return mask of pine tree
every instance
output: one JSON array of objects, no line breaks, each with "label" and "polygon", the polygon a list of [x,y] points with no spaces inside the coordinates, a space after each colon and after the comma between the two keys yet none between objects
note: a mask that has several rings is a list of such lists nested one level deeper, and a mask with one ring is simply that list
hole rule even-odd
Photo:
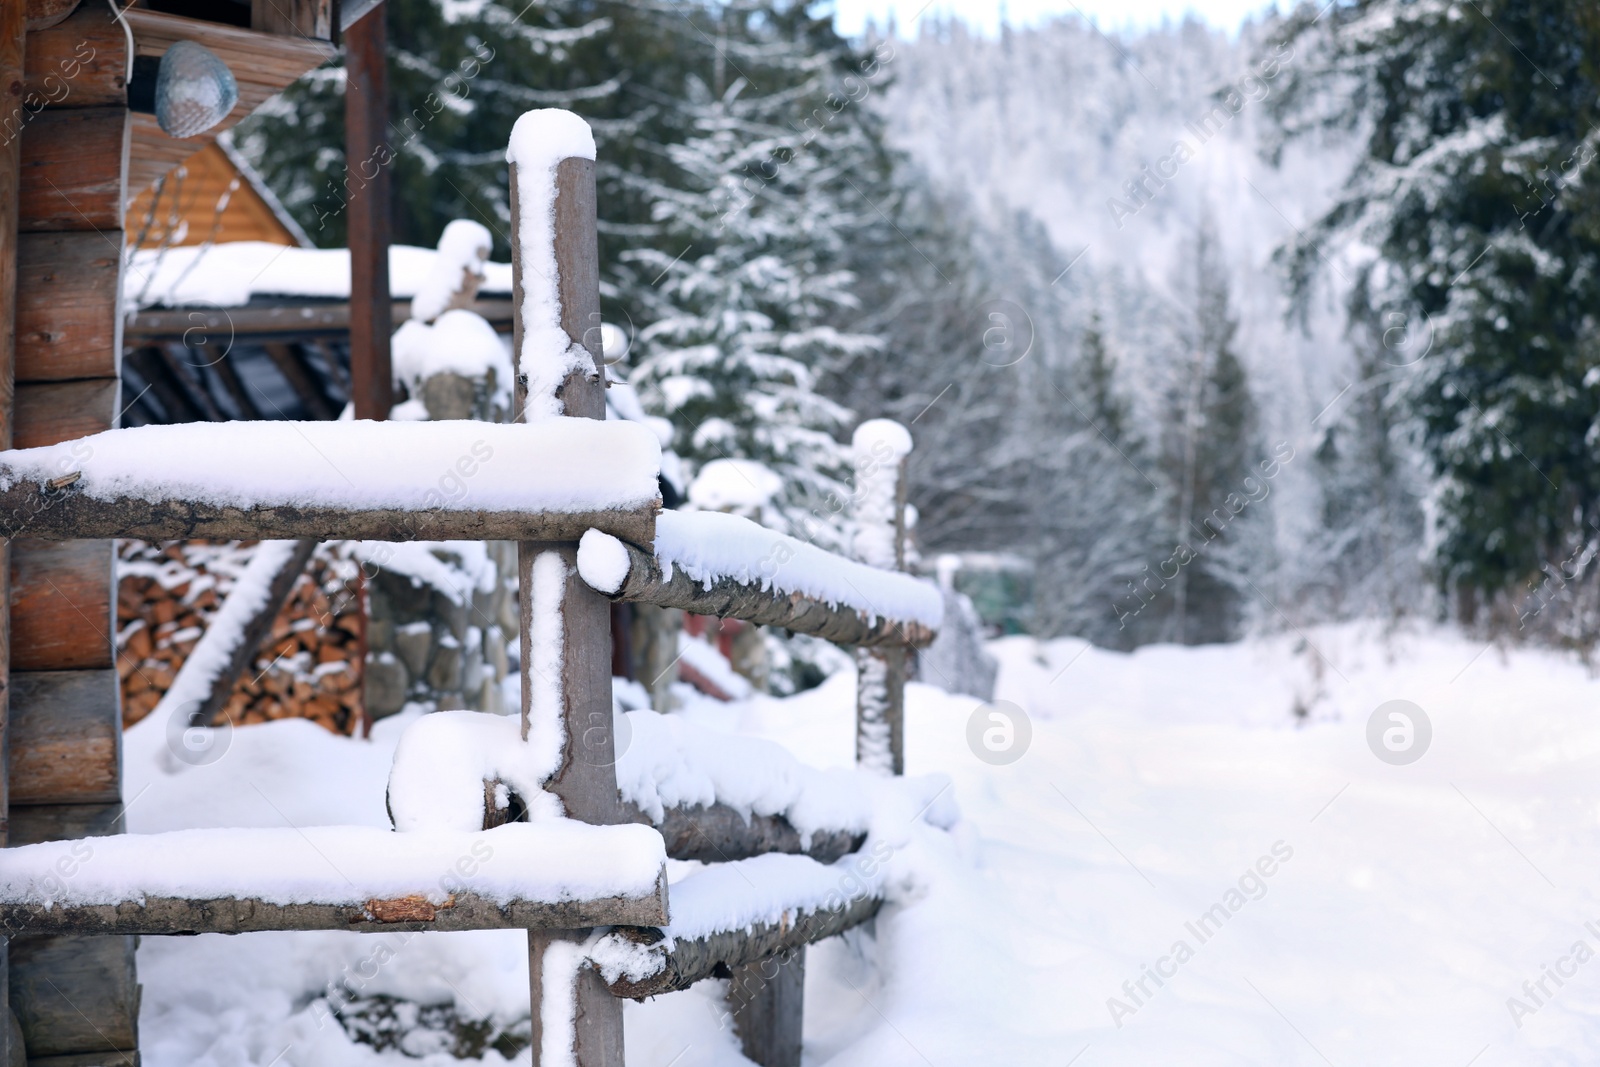
[{"label": "pine tree", "polygon": [[1173,537],[1193,560],[1181,561],[1171,582],[1172,613],[1170,637],[1179,643],[1200,643],[1232,639],[1242,618],[1242,592],[1248,585],[1248,563],[1234,547],[1246,542],[1249,525],[1263,521],[1261,507],[1244,516],[1266,493],[1252,465],[1260,451],[1255,407],[1244,368],[1233,348],[1237,330],[1211,217],[1205,214],[1181,266],[1177,286],[1188,304],[1178,330],[1181,356],[1168,401],[1170,426],[1164,463],[1175,489]]},{"label": "pine tree", "polygon": [[[1600,150],[1600,8],[1587,0],[1486,0],[1469,8],[1388,0],[1362,0],[1333,8],[1321,23],[1305,8],[1291,29],[1303,54],[1301,92],[1286,99],[1294,132],[1331,122],[1366,131],[1365,151],[1337,203],[1296,251],[1301,279],[1352,237],[1380,254],[1357,281],[1371,290],[1370,309],[1390,329],[1421,339],[1399,362],[1410,364],[1406,394],[1439,490],[1433,496],[1439,578],[1464,606],[1520,589],[1583,542],[1600,519],[1600,336],[1593,309],[1600,304],[1600,189],[1591,169]],[[1318,89],[1318,83],[1340,85],[1337,96]]]},{"label": "pine tree", "polygon": [[877,338],[842,331],[834,325],[855,303],[852,273],[843,268],[845,238],[857,220],[839,195],[847,147],[822,136],[805,145],[776,118],[793,107],[796,94],[760,95],[740,76],[719,95],[702,83],[691,87],[700,115],[687,142],[666,149],[678,172],[673,183],[655,186],[657,232],[677,253],[645,248],[629,254],[628,261],[656,277],[639,310],[649,324],[638,334],[635,382],[647,404],[675,422],[678,451],[695,467],[720,457],[758,460],[778,475],[785,485],[777,510],[787,528],[831,541],[847,496],[847,458],[837,442],[851,413],[815,392],[815,367],[879,349]]}]

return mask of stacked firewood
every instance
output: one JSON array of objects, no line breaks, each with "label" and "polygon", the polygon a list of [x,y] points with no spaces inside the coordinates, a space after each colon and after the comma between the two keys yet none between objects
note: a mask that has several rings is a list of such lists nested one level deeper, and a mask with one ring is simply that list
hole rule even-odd
[{"label": "stacked firewood", "polygon": [[[335,733],[354,734],[362,722],[362,608],[359,567],[334,545],[323,545],[301,577],[250,667],[244,672],[225,707],[226,718],[235,726],[293,717],[309,718]],[[254,552],[254,542],[179,542],[158,544],[129,540],[119,543],[117,627],[125,727],[147,716],[158,704]]]}]

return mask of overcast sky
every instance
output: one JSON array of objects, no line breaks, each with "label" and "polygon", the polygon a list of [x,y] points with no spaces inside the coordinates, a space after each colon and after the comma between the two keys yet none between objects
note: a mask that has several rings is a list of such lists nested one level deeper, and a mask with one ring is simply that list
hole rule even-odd
[{"label": "overcast sky", "polygon": [[[1068,15],[1081,12],[1105,28],[1155,25],[1165,16],[1176,20],[1192,10],[1208,21],[1231,30],[1237,27],[1247,15],[1271,5],[1272,0],[1005,0],[1008,17],[1013,26],[1029,24],[1054,15]],[[998,30],[1002,0],[901,0],[835,0],[839,29],[850,36],[860,32],[868,16],[877,19],[881,28],[890,9],[896,12],[902,34],[909,32],[916,18],[934,13],[954,14],[989,33]]]}]

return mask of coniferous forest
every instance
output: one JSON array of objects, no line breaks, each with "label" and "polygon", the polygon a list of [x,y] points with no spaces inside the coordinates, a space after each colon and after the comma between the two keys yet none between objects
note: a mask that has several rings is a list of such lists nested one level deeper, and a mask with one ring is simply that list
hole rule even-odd
[{"label": "coniferous forest", "polygon": [[[693,468],[722,456],[760,460],[783,478],[782,522],[825,538],[812,517],[847,474],[846,437],[854,421],[884,414],[915,426],[911,497],[922,556],[984,551],[1025,572],[1030,593],[1011,625],[1123,649],[1155,641],[1202,643],[1341,618],[1452,618],[1489,631],[1591,647],[1600,629],[1599,359],[1595,317],[1600,206],[1588,168],[1595,155],[1600,13],[1576,0],[1494,5],[1493,22],[1398,0],[1359,0],[1254,20],[1233,35],[1192,20],[1110,38],[1076,16],[985,37],[954,21],[925,20],[914,36],[884,24],[853,41],[836,34],[827,5],[787,0],[514,3],[391,0],[389,18],[396,241],[430,246],[451,218],[476,218],[497,234],[496,259],[508,256],[504,142],[515,117],[532,106],[570,107],[592,122],[598,140],[604,312],[631,340],[622,373],[675,429],[674,447]],[[336,59],[240,128],[236,141],[319,245],[343,244],[342,71]]]}]

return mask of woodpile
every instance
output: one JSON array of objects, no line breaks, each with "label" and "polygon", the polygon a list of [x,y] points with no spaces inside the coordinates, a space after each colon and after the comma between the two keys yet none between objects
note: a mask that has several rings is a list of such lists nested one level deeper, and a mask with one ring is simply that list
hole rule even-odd
[{"label": "woodpile", "polygon": [[[225,717],[235,726],[294,717],[307,718],[339,734],[354,735],[363,723],[363,618],[360,567],[332,543],[320,547],[227,703]],[[124,727],[140,721],[156,707],[250,558],[255,543],[194,541],[161,543],[127,540],[118,543],[117,667],[122,686]]]}]

